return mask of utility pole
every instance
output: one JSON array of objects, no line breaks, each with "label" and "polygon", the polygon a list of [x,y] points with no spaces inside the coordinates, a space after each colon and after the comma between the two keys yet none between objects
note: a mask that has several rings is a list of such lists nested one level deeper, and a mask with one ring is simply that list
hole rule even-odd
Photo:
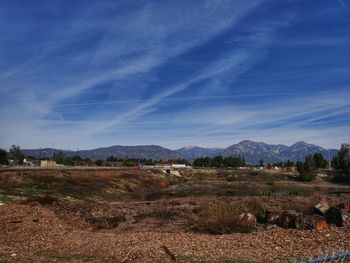
[{"label": "utility pole", "polygon": [[138,155],[139,159],[138,157],[138,165],[140,169],[141,166],[141,156],[142,158],[141,148],[139,148]]},{"label": "utility pole", "polygon": [[194,160],[195,156],[195,151],[193,147],[192,160],[192,167],[194,164],[195,158]]},{"label": "utility pole", "polygon": [[330,155],[330,151],[328,148],[328,169],[330,172],[331,168],[331,164]]},{"label": "utility pole", "polygon": [[52,143],[52,150],[51,157],[51,161],[53,161],[54,149],[54,143]]}]

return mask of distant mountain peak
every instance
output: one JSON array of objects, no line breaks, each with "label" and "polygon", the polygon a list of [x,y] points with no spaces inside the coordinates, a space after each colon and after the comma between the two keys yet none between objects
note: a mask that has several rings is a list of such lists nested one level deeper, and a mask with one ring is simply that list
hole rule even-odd
[{"label": "distant mountain peak", "polygon": [[313,145],[311,144],[310,144],[304,141],[299,141],[297,142],[291,146],[297,145],[306,146]]},{"label": "distant mountain peak", "polygon": [[186,146],[176,150],[176,152],[177,152],[185,157],[185,158],[190,159],[202,157],[210,156],[215,155],[216,152],[223,150],[223,148],[213,148],[205,146],[195,145],[189,145],[191,146]]},{"label": "distant mountain peak", "polygon": [[238,143],[239,144],[246,144],[257,143],[259,143],[251,140],[243,140]]},{"label": "distant mountain peak", "polygon": [[296,143],[289,147],[294,148],[312,148],[322,150],[326,150],[322,147],[318,146],[317,145],[308,143],[304,141],[300,141]]}]

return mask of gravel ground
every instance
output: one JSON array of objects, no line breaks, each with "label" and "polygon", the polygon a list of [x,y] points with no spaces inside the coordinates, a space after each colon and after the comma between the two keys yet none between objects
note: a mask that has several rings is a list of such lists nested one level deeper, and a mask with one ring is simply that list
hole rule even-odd
[{"label": "gravel ground", "polygon": [[304,231],[276,228],[261,230],[250,234],[211,235],[180,231],[167,231],[161,228],[129,229],[96,230],[77,216],[59,214],[48,208],[40,206],[12,204],[0,205],[0,259],[11,262],[120,262],[127,257],[126,262],[171,262],[171,258],[162,247],[164,245],[174,254],[179,262],[198,262],[205,259],[211,263],[223,258],[246,259],[267,262],[285,261],[345,251],[350,249],[350,227],[334,228],[324,231]]}]

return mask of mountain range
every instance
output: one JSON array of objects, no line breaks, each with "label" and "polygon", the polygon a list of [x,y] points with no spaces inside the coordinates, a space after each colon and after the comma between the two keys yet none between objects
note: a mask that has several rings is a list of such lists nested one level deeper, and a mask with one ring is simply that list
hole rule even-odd
[{"label": "mountain range", "polygon": [[303,142],[298,142],[290,146],[278,144],[277,145],[245,140],[225,148],[213,148],[197,146],[188,146],[176,150],[172,150],[156,145],[130,146],[123,146],[119,145],[88,150],[73,151],[71,150],[62,150],[50,148],[40,149],[23,149],[22,152],[27,156],[32,156],[38,158],[50,158],[54,152],[62,151],[67,156],[73,156],[78,155],[84,158],[89,158],[95,160],[106,160],[110,155],[120,159],[124,157],[142,159],[165,160],[185,159],[190,160],[201,157],[212,157],[220,155],[225,157],[232,156],[243,156],[248,164],[257,164],[261,158],[267,163],[271,163],[285,161],[289,160],[294,161],[303,160],[305,156],[319,152],[326,158],[335,156],[339,150],[333,149],[328,150],[316,145]]}]

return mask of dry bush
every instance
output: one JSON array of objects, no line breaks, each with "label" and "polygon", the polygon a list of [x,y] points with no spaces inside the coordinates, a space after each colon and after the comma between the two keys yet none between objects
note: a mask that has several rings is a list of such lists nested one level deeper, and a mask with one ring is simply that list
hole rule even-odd
[{"label": "dry bush", "polygon": [[261,201],[255,199],[251,199],[243,203],[242,207],[241,207],[244,212],[251,213],[255,215],[258,221],[259,222],[263,222],[266,216],[267,210],[265,204]]},{"label": "dry bush", "polygon": [[32,203],[38,203],[42,205],[48,205],[53,203],[59,201],[58,198],[48,195],[44,195],[46,196],[31,196],[26,199],[23,203],[25,204]]},{"label": "dry bush", "polygon": [[83,220],[87,222],[96,229],[112,229],[118,227],[118,225],[126,220],[124,216],[118,215],[117,216],[105,217],[82,217]]},{"label": "dry bush", "polygon": [[246,207],[239,206],[224,202],[206,202],[200,205],[200,210],[194,215],[190,218],[191,228],[195,231],[202,232],[212,234],[226,234],[238,232],[244,233],[251,232],[255,229],[255,225],[241,225],[238,218],[241,213],[249,209]]},{"label": "dry bush", "polygon": [[307,214],[313,214],[313,207],[307,200],[295,199],[292,201],[287,200],[285,201],[281,201],[279,205],[279,210],[283,211],[292,210],[293,210],[300,213]]},{"label": "dry bush", "polygon": [[179,217],[179,215],[176,211],[166,210],[161,210],[157,211],[153,211],[148,213],[142,213],[135,216],[133,217],[138,221],[139,221],[146,218],[155,218],[163,220],[174,220]]}]

